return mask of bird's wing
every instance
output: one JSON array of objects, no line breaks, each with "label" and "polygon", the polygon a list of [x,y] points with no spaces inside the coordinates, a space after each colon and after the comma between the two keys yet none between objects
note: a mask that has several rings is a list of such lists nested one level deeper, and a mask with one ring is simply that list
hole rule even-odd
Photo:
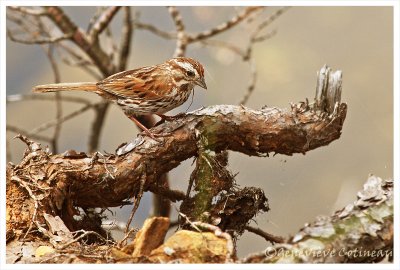
[{"label": "bird's wing", "polygon": [[98,87],[102,90],[119,97],[134,99],[140,99],[155,100],[162,98],[164,90],[171,80],[169,76],[165,76],[157,75],[152,72],[155,67],[146,67],[133,70],[125,71],[115,74],[97,83],[97,87]]}]

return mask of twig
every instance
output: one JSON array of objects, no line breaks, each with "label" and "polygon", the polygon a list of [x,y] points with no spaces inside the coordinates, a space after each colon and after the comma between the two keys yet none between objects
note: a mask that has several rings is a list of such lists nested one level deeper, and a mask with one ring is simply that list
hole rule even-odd
[{"label": "twig", "polygon": [[135,22],[134,25],[137,29],[146,30],[156,35],[166,39],[173,39],[177,38],[177,37],[176,33],[173,33],[161,30],[155,26],[151,24],[147,24],[139,22]]},{"label": "twig", "polygon": [[7,32],[8,36],[12,41],[25,44],[41,44],[56,43],[62,41],[71,39],[72,35],[73,34],[67,34],[57,37],[46,38],[38,39],[34,39],[30,40],[26,39],[21,39],[14,36],[11,30],[7,29]]},{"label": "twig", "polygon": [[62,123],[68,120],[73,118],[78,115],[94,107],[100,103],[95,103],[97,104],[88,104],[75,111],[72,112],[72,113],[65,115],[57,121],[58,120],[53,120],[43,124],[38,127],[37,127],[30,132],[28,133],[31,134],[35,134],[43,131],[47,129],[56,125],[58,124],[56,123]]},{"label": "twig", "polygon": [[177,38],[175,51],[173,56],[176,57],[181,57],[185,55],[187,44],[187,39],[185,31],[185,27],[183,22],[182,17],[178,9],[175,7],[170,6],[169,8],[168,6],[168,10],[174,22],[177,33]]},{"label": "twig", "polygon": [[[63,11],[60,7],[46,7],[47,12],[49,13],[48,17],[57,25],[59,29],[65,33],[74,33],[72,41],[80,47],[91,59],[99,69],[104,77],[108,76],[116,72],[116,67],[113,65],[111,59],[100,46],[98,42],[91,43],[87,35],[80,30]],[[104,125],[105,118],[109,105],[108,103],[103,103],[96,106],[95,111],[95,119],[90,130],[88,151],[93,152],[97,150],[100,139],[101,131]]]},{"label": "twig", "polygon": [[80,234],[79,237],[76,238],[70,241],[65,244],[61,245],[57,247],[56,246],[57,250],[62,250],[86,237],[89,235],[94,235],[106,243],[110,242],[110,240],[106,239],[98,233],[94,231],[90,231],[80,230],[72,233],[76,234]]},{"label": "twig", "polygon": [[10,125],[6,125],[6,130],[9,131],[19,134],[22,134],[35,140],[38,140],[48,142],[50,143],[52,140],[52,138],[45,136],[40,135],[32,133],[17,127]]},{"label": "twig", "polygon": [[130,216],[126,225],[125,232],[125,234],[127,234],[132,221],[135,214],[138,208],[144,191],[144,187],[146,179],[146,177],[145,170],[140,180],[140,184],[139,191],[135,197],[134,200],[134,205],[131,212]]},{"label": "twig", "polygon": [[23,7],[17,6],[9,6],[8,9],[19,12],[30,15],[35,16],[42,16],[48,14],[43,10],[36,9]]},{"label": "twig", "polygon": [[289,9],[291,8],[289,7],[283,7],[279,9],[274,13],[270,16],[266,18],[263,22],[260,23],[252,34],[252,40],[257,39],[258,34],[264,29],[268,26],[274,21],[278,18],[285,12]]},{"label": "twig", "polygon": [[285,241],[285,239],[283,237],[274,235],[264,231],[259,228],[255,228],[249,225],[246,225],[245,228],[248,231],[258,235],[262,237],[266,240],[272,243],[272,244],[277,243],[284,243]]},{"label": "twig", "polygon": [[234,17],[230,19],[230,20],[219,25],[209,30],[204,31],[196,34],[188,35],[187,38],[187,42],[190,43],[203,40],[210,37],[214,36],[232,28],[232,27],[236,25],[247,18],[253,13],[262,9],[264,9],[264,7],[247,7],[247,8]]},{"label": "twig", "polygon": [[[17,94],[13,95],[10,95],[6,96],[6,104],[16,102],[34,100],[52,101],[56,100],[56,96],[54,95],[47,95],[27,94]],[[83,104],[87,105],[92,103],[91,102],[85,99],[77,97],[69,96],[63,96],[61,100],[63,102],[70,102]]]},{"label": "twig", "polygon": [[117,6],[112,6],[114,7],[109,7],[105,10],[102,13],[94,24],[90,31],[89,36],[93,43],[94,42],[98,42],[98,38],[101,33],[106,29],[114,17],[121,7]]},{"label": "twig", "polygon": [[232,44],[232,43],[220,40],[216,40],[207,39],[200,41],[202,44],[212,46],[226,49],[231,51],[238,55],[242,58],[244,58],[245,54],[245,52],[240,48]]},{"label": "twig", "polygon": [[163,186],[157,185],[158,186],[151,187],[150,191],[164,197],[168,198],[171,202],[175,202],[184,200],[186,197],[185,193],[179,190],[173,190],[169,188]]},{"label": "twig", "polygon": [[99,143],[101,136],[101,132],[104,125],[105,117],[109,107],[110,103],[106,102],[107,103],[101,102],[94,106],[95,110],[95,118],[93,122],[90,130],[88,146],[88,151],[91,152],[95,152],[98,148]]},{"label": "twig", "polygon": [[256,64],[254,58],[252,58],[252,50],[255,43],[264,41],[270,38],[276,34],[276,31],[273,31],[264,35],[260,36],[259,35],[260,32],[274,21],[284,13],[290,7],[285,7],[278,9],[275,13],[268,17],[257,26],[253,31],[250,36],[250,40],[246,50],[243,56],[243,61],[248,62],[250,69],[250,79],[247,87],[246,92],[239,104],[245,105],[253,92],[254,91],[257,79],[257,73]]},{"label": "twig", "polygon": [[89,38],[64,12],[60,7],[51,6],[47,6],[43,8],[45,8],[47,16],[64,34],[72,34],[71,40],[85,52],[92,60],[103,74],[105,77],[114,73],[114,67],[106,53],[102,49],[98,43],[92,44]]},{"label": "twig", "polygon": [[74,63],[65,56],[62,55],[60,50],[60,56],[63,62],[71,66],[77,66],[84,70],[85,71],[90,75],[96,79],[100,81],[103,77],[91,68],[91,67],[95,67],[95,66],[92,61],[86,59],[73,49],[66,45],[62,43],[59,43],[57,49],[63,49],[68,55],[74,58],[75,58],[76,62],[74,62]]},{"label": "twig", "polygon": [[254,60],[249,59],[247,62],[249,63],[250,69],[250,73],[251,73],[248,85],[247,90],[243,98],[240,102],[239,104],[244,105],[245,105],[253,92],[254,91],[257,78],[257,70],[255,65]]},{"label": "twig", "polygon": [[[60,135],[62,124],[60,121],[62,117],[62,108],[61,93],[56,92],[58,93],[55,93],[56,109],[56,120],[55,118],[56,123],[51,143],[53,152],[56,153],[58,152],[58,146],[57,148],[58,139]],[[59,83],[61,81],[58,66],[53,56],[53,46],[51,43],[46,51],[46,54],[51,65],[54,75],[54,81],[55,83]]]},{"label": "twig", "polygon": [[123,24],[121,36],[120,47],[118,66],[118,70],[122,71],[126,69],[128,57],[130,54],[130,47],[133,40],[133,31],[132,22],[131,7],[124,7],[124,11]]}]

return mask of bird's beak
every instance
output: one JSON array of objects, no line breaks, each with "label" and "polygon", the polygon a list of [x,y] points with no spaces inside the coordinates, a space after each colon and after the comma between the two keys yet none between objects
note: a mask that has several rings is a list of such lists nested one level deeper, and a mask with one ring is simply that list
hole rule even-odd
[{"label": "bird's beak", "polygon": [[199,78],[199,79],[195,81],[195,84],[205,89],[207,89],[207,86],[205,82],[204,78]]}]

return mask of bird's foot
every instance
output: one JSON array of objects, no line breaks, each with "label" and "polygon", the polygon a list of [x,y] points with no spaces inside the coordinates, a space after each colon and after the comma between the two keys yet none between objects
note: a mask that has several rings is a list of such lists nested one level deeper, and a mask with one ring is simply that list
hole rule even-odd
[{"label": "bird's foot", "polygon": [[161,120],[156,123],[155,126],[157,126],[164,123],[166,121],[172,121],[176,119],[177,118],[181,117],[185,115],[185,113],[179,113],[173,116],[169,116],[161,114],[155,114],[161,118]]}]

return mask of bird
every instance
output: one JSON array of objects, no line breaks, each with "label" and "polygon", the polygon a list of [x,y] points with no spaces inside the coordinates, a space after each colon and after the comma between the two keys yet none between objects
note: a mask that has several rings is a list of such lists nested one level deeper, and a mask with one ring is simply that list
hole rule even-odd
[{"label": "bird", "polygon": [[204,76],[204,68],[200,62],[192,58],[186,57],[177,57],[168,60],[163,63],[151,66],[142,67],[117,73],[97,82],[60,83],[40,85],[36,86],[31,90],[35,93],[40,93],[64,91],[80,91],[93,92],[101,97],[118,105],[123,111],[127,117],[137,124],[147,135],[156,141],[156,136],[137,120],[136,116],[155,114],[161,117],[163,120],[171,118],[163,114],[183,104],[189,97],[195,86],[207,89],[207,87]]}]

